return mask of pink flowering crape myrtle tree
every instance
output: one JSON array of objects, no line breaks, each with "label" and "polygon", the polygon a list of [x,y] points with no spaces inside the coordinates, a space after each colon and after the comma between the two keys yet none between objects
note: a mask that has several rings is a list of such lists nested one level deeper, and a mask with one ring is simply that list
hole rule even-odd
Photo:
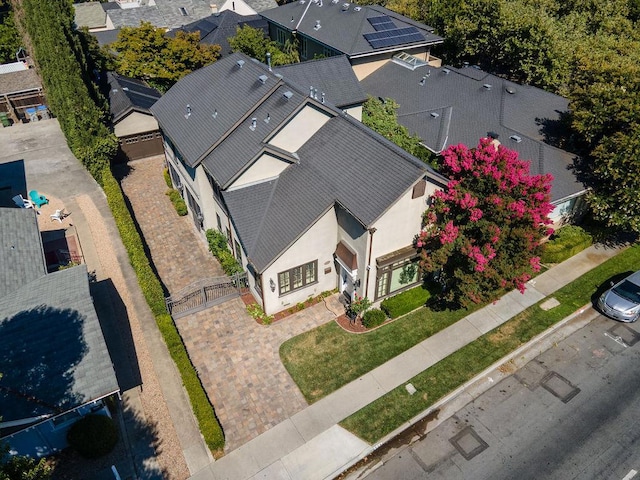
[{"label": "pink flowering crape myrtle tree", "polygon": [[423,215],[423,228],[416,237],[416,247],[420,250],[422,271],[436,274],[443,288],[442,298],[449,303],[465,307],[497,299],[502,292],[514,288],[524,292],[526,282],[540,269],[540,240],[549,233],[547,225],[551,223],[548,217],[553,208],[549,201],[552,177],[548,175],[529,175],[529,162],[518,160],[518,153],[500,145],[496,148],[490,139],[481,139],[474,150],[463,145],[451,146],[443,154],[443,166],[441,170],[450,180],[444,189],[434,194],[429,207]]}]

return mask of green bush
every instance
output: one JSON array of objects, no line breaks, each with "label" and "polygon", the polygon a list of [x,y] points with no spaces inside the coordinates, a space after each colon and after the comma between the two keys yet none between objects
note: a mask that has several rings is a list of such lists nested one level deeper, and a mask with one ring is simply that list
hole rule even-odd
[{"label": "green bush", "polygon": [[163,171],[163,175],[166,183],[169,188],[173,188],[173,186],[170,174],[168,168],[165,168]]},{"label": "green bush", "polygon": [[125,202],[119,185],[108,168],[103,173],[103,187],[110,207],[124,245],[144,296],[155,317],[156,322],[162,335],[171,356],[179,371],[186,390],[201,432],[209,448],[215,453],[222,451],[225,443],[223,431],[218,421],[213,408],[205,392],[189,357],[171,316],[167,313],[162,286],[159,280],[153,271],[144,250],[143,244]]},{"label": "green bush", "polygon": [[230,276],[243,271],[241,266],[233,255],[231,251],[229,250],[226,236],[218,230],[208,229],[205,233],[209,245],[209,249],[212,253],[219,261],[226,275]]},{"label": "green bush", "polygon": [[542,263],[559,263],[569,258],[592,245],[593,241],[592,236],[579,226],[568,225],[561,228],[552,235],[549,241],[543,245],[543,253],[541,257]]},{"label": "green bush", "polygon": [[431,296],[431,293],[422,286],[418,286],[386,299],[381,304],[381,309],[391,318],[397,318],[418,308],[424,305]]},{"label": "green bush", "polygon": [[269,325],[274,321],[274,316],[266,314],[260,305],[255,303],[247,305],[246,310],[251,317],[265,325]]},{"label": "green bush", "polygon": [[166,193],[169,197],[174,206],[176,211],[179,216],[185,216],[188,212],[186,204],[179,191],[175,189],[169,189]]},{"label": "green bush", "polygon": [[109,417],[105,415],[100,415],[90,414],[81,419],[72,426],[67,434],[67,439],[71,447],[73,448],[84,457],[89,459],[93,459],[101,457],[112,451],[116,444],[119,437],[118,430],[113,420]]},{"label": "green bush", "polygon": [[380,325],[385,322],[386,318],[386,314],[380,309],[371,309],[364,313],[362,321],[363,325],[367,328],[373,328]]}]

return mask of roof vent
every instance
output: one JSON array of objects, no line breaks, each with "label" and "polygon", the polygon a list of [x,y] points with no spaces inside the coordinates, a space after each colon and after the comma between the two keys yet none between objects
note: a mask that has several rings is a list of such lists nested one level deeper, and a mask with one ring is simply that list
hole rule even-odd
[{"label": "roof vent", "polygon": [[255,117],[253,117],[251,121],[251,123],[250,130],[255,131],[255,130],[257,126],[257,118]]},{"label": "roof vent", "polygon": [[303,5],[307,2],[305,0],[299,0],[299,4]]},{"label": "roof vent", "polygon": [[516,93],[516,89],[514,87],[510,86],[507,86],[505,90],[510,94],[514,94]]},{"label": "roof vent", "polygon": [[129,88],[127,87],[122,87],[122,90],[125,91],[129,91]]},{"label": "roof vent", "polygon": [[444,68],[443,67],[442,72],[447,75],[450,73],[450,69],[446,68]]},{"label": "roof vent", "polygon": [[184,16],[188,16],[188,14],[187,10],[183,7],[179,7],[179,9],[180,13]]},{"label": "roof vent", "polygon": [[334,5],[340,2],[338,1],[340,0],[331,0],[331,4],[335,4]]},{"label": "roof vent", "polygon": [[355,8],[354,6],[354,11],[359,12],[357,11],[361,11],[361,7],[360,6],[356,6]]},{"label": "roof vent", "polygon": [[267,75],[263,75],[265,74],[258,76],[259,81],[264,85],[266,82],[268,78]]},{"label": "roof vent", "polygon": [[265,123],[269,123],[271,118],[270,113],[267,113],[267,115],[265,119],[264,120]]},{"label": "roof vent", "polygon": [[349,8],[350,4],[348,3],[344,3],[342,6],[342,11],[347,11]]},{"label": "roof vent", "polygon": [[314,27],[313,27],[316,31],[320,29],[321,27],[321,25],[320,20],[316,20],[316,23]]},{"label": "roof vent", "polygon": [[236,65],[240,68],[242,68],[245,63],[245,61],[243,60],[238,60],[236,63]]},{"label": "roof vent", "polygon": [[186,109],[185,118],[188,119],[190,117],[191,113],[191,109],[190,104],[188,104],[186,105]]},{"label": "roof vent", "polygon": [[213,119],[217,118],[218,113],[216,108],[215,110],[214,108],[214,112],[212,114],[212,118],[215,118]]},{"label": "roof vent", "polygon": [[520,136],[516,135],[511,135],[509,138],[517,143],[519,143],[523,140],[522,139]]},{"label": "roof vent", "polygon": [[431,112],[430,115],[430,116],[434,118],[438,118],[440,116],[439,113],[435,112]]},{"label": "roof vent", "polygon": [[325,102],[325,92],[322,92],[321,95],[321,103],[324,104]]},{"label": "roof vent", "polygon": [[292,99],[293,93],[290,91],[285,91],[283,94],[283,96],[285,100],[289,100],[291,97]]},{"label": "roof vent", "polygon": [[492,85],[487,83],[486,82],[483,86],[486,90],[490,90],[492,89]]}]

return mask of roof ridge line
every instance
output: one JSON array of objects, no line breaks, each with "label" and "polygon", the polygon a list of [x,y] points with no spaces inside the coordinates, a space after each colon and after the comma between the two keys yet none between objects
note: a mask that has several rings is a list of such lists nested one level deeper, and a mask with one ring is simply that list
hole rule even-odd
[{"label": "roof ridge line", "polygon": [[[268,199],[265,205],[264,213],[268,211],[271,204],[273,200],[273,197],[277,188],[277,184],[280,179],[279,175],[273,182],[274,182],[269,195]],[[258,239],[260,238],[260,234],[266,221],[267,215],[263,214],[260,222],[257,229],[257,234],[255,237],[255,242],[252,246],[252,251],[256,247]],[[236,227],[236,231],[238,230]]]},{"label": "roof ridge line", "polygon": [[314,1],[309,0],[308,3],[308,4],[300,18],[295,27],[293,31],[295,31],[297,32],[302,21],[306,15],[307,12],[313,2]]}]

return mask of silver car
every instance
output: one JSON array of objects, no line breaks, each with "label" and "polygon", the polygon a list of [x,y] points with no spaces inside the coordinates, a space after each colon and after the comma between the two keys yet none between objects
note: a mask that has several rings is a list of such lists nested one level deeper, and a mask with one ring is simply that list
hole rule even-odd
[{"label": "silver car", "polygon": [[640,271],[632,274],[616,284],[602,294],[598,301],[598,306],[601,312],[614,319],[624,322],[634,322],[640,317]]}]

